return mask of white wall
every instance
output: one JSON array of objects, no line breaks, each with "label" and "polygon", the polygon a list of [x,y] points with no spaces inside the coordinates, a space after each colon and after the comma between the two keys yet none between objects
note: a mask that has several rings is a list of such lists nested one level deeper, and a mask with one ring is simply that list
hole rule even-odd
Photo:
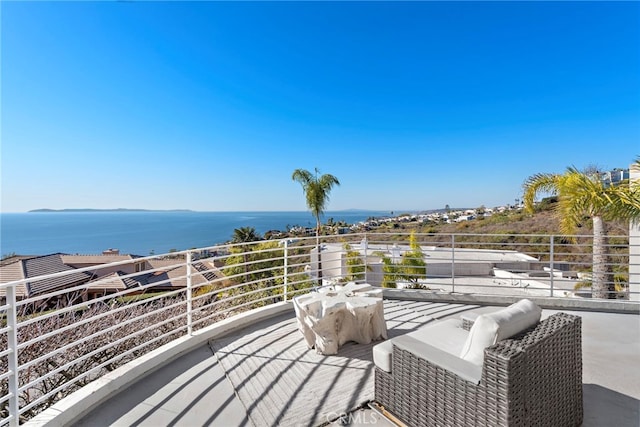
[{"label": "white wall", "polygon": [[[334,278],[342,277],[343,273],[343,249],[338,245],[321,245],[322,247],[321,257],[322,275],[323,280],[330,280]],[[311,261],[310,266],[312,275],[317,276],[318,265],[317,248],[312,248],[310,254]]]}]

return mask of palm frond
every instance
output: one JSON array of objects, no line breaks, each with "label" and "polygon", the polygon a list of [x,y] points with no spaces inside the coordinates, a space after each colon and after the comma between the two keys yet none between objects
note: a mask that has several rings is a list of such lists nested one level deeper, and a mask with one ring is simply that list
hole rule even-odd
[{"label": "palm frond", "polygon": [[523,199],[525,210],[529,212],[533,212],[536,197],[540,195],[540,193],[546,193],[557,194],[558,188],[558,179],[559,175],[555,174],[547,174],[539,173],[528,178],[523,185],[524,192]]}]

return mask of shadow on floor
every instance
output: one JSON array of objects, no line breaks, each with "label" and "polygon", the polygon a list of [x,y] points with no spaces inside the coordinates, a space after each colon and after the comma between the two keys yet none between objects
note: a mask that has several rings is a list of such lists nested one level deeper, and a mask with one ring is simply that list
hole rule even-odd
[{"label": "shadow on floor", "polygon": [[584,421],[583,427],[598,426],[635,427],[640,426],[640,400],[606,388],[596,384],[583,384]]},{"label": "shadow on floor", "polygon": [[117,394],[96,408],[74,425],[76,427],[126,426],[168,426],[191,425],[224,426],[240,426],[249,425],[245,410],[235,396],[233,391],[215,357],[206,345],[180,356],[175,360],[124,390],[119,390]]}]

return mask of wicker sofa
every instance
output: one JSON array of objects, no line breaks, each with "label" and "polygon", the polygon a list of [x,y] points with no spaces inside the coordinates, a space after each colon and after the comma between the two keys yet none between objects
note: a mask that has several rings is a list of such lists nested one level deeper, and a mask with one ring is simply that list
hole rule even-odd
[{"label": "wicker sofa", "polygon": [[[468,362],[437,348],[437,343],[407,335],[394,338],[383,344],[391,349],[390,366],[376,362],[375,377],[375,398],[378,404],[409,426],[578,426],[583,420],[581,330],[581,317],[558,312],[511,337],[485,348],[481,365]],[[468,332],[471,325],[469,321],[453,321],[443,327],[454,327]],[[450,340],[463,333],[459,331],[445,334]],[[422,331],[422,337],[427,336],[429,331]]]}]

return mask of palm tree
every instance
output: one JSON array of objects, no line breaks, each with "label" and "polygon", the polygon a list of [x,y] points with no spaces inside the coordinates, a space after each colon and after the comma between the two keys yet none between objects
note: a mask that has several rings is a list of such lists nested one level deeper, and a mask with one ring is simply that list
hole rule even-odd
[{"label": "palm tree", "polygon": [[421,247],[418,242],[414,232],[412,232],[409,239],[410,249],[411,250],[404,253],[401,263],[403,267],[403,279],[411,283],[411,287],[419,290],[420,286],[419,280],[426,277],[427,264],[424,260],[424,254]]},{"label": "palm tree", "polygon": [[[593,226],[592,296],[596,298],[609,298],[614,296],[614,283],[611,279],[606,253],[607,239],[605,221],[617,220],[640,221],[640,184],[625,182],[615,186],[609,185],[601,180],[599,175],[581,172],[571,166],[564,174],[535,174],[525,181],[523,201],[527,212],[533,212],[535,197],[540,193],[551,193],[557,196],[556,213],[559,217],[561,232],[566,235],[575,234],[576,228],[587,218],[591,218]],[[640,166],[640,158],[635,163]]]},{"label": "palm tree", "polygon": [[409,240],[410,250],[402,254],[400,262],[396,262],[381,251],[377,251],[373,254],[381,258],[383,275],[382,287],[391,288],[396,288],[399,281],[405,282],[409,282],[409,288],[416,289],[428,289],[419,283],[420,279],[426,278],[427,267],[422,249],[417,240],[415,233],[412,232]]},{"label": "palm tree", "polygon": [[232,243],[240,243],[253,242],[261,240],[261,235],[255,231],[257,230],[253,227],[241,227],[234,230],[232,238]]},{"label": "palm tree", "polygon": [[[355,250],[347,243],[343,243],[343,249],[345,250],[346,260],[347,274],[345,278],[346,281],[354,281],[363,280],[366,276],[366,271],[371,271],[370,267],[366,265],[366,263],[361,254],[359,250]],[[367,256],[365,252],[364,257],[365,259]]]},{"label": "palm tree", "polygon": [[[261,237],[254,227],[241,227],[234,230],[231,242],[234,243],[244,243],[255,242],[262,239]],[[247,245],[240,245],[240,249],[242,252],[244,263],[245,273],[248,273],[248,250],[249,250]]]},{"label": "palm tree", "polygon": [[315,167],[315,175],[304,169],[295,169],[292,175],[292,180],[301,184],[306,200],[307,206],[316,220],[316,243],[318,254],[318,276],[320,284],[322,279],[321,254],[321,249],[319,239],[321,226],[320,217],[324,212],[329,199],[329,195],[332,188],[336,185],[340,185],[339,180],[334,176],[330,174],[324,174],[319,176],[320,171]]}]

